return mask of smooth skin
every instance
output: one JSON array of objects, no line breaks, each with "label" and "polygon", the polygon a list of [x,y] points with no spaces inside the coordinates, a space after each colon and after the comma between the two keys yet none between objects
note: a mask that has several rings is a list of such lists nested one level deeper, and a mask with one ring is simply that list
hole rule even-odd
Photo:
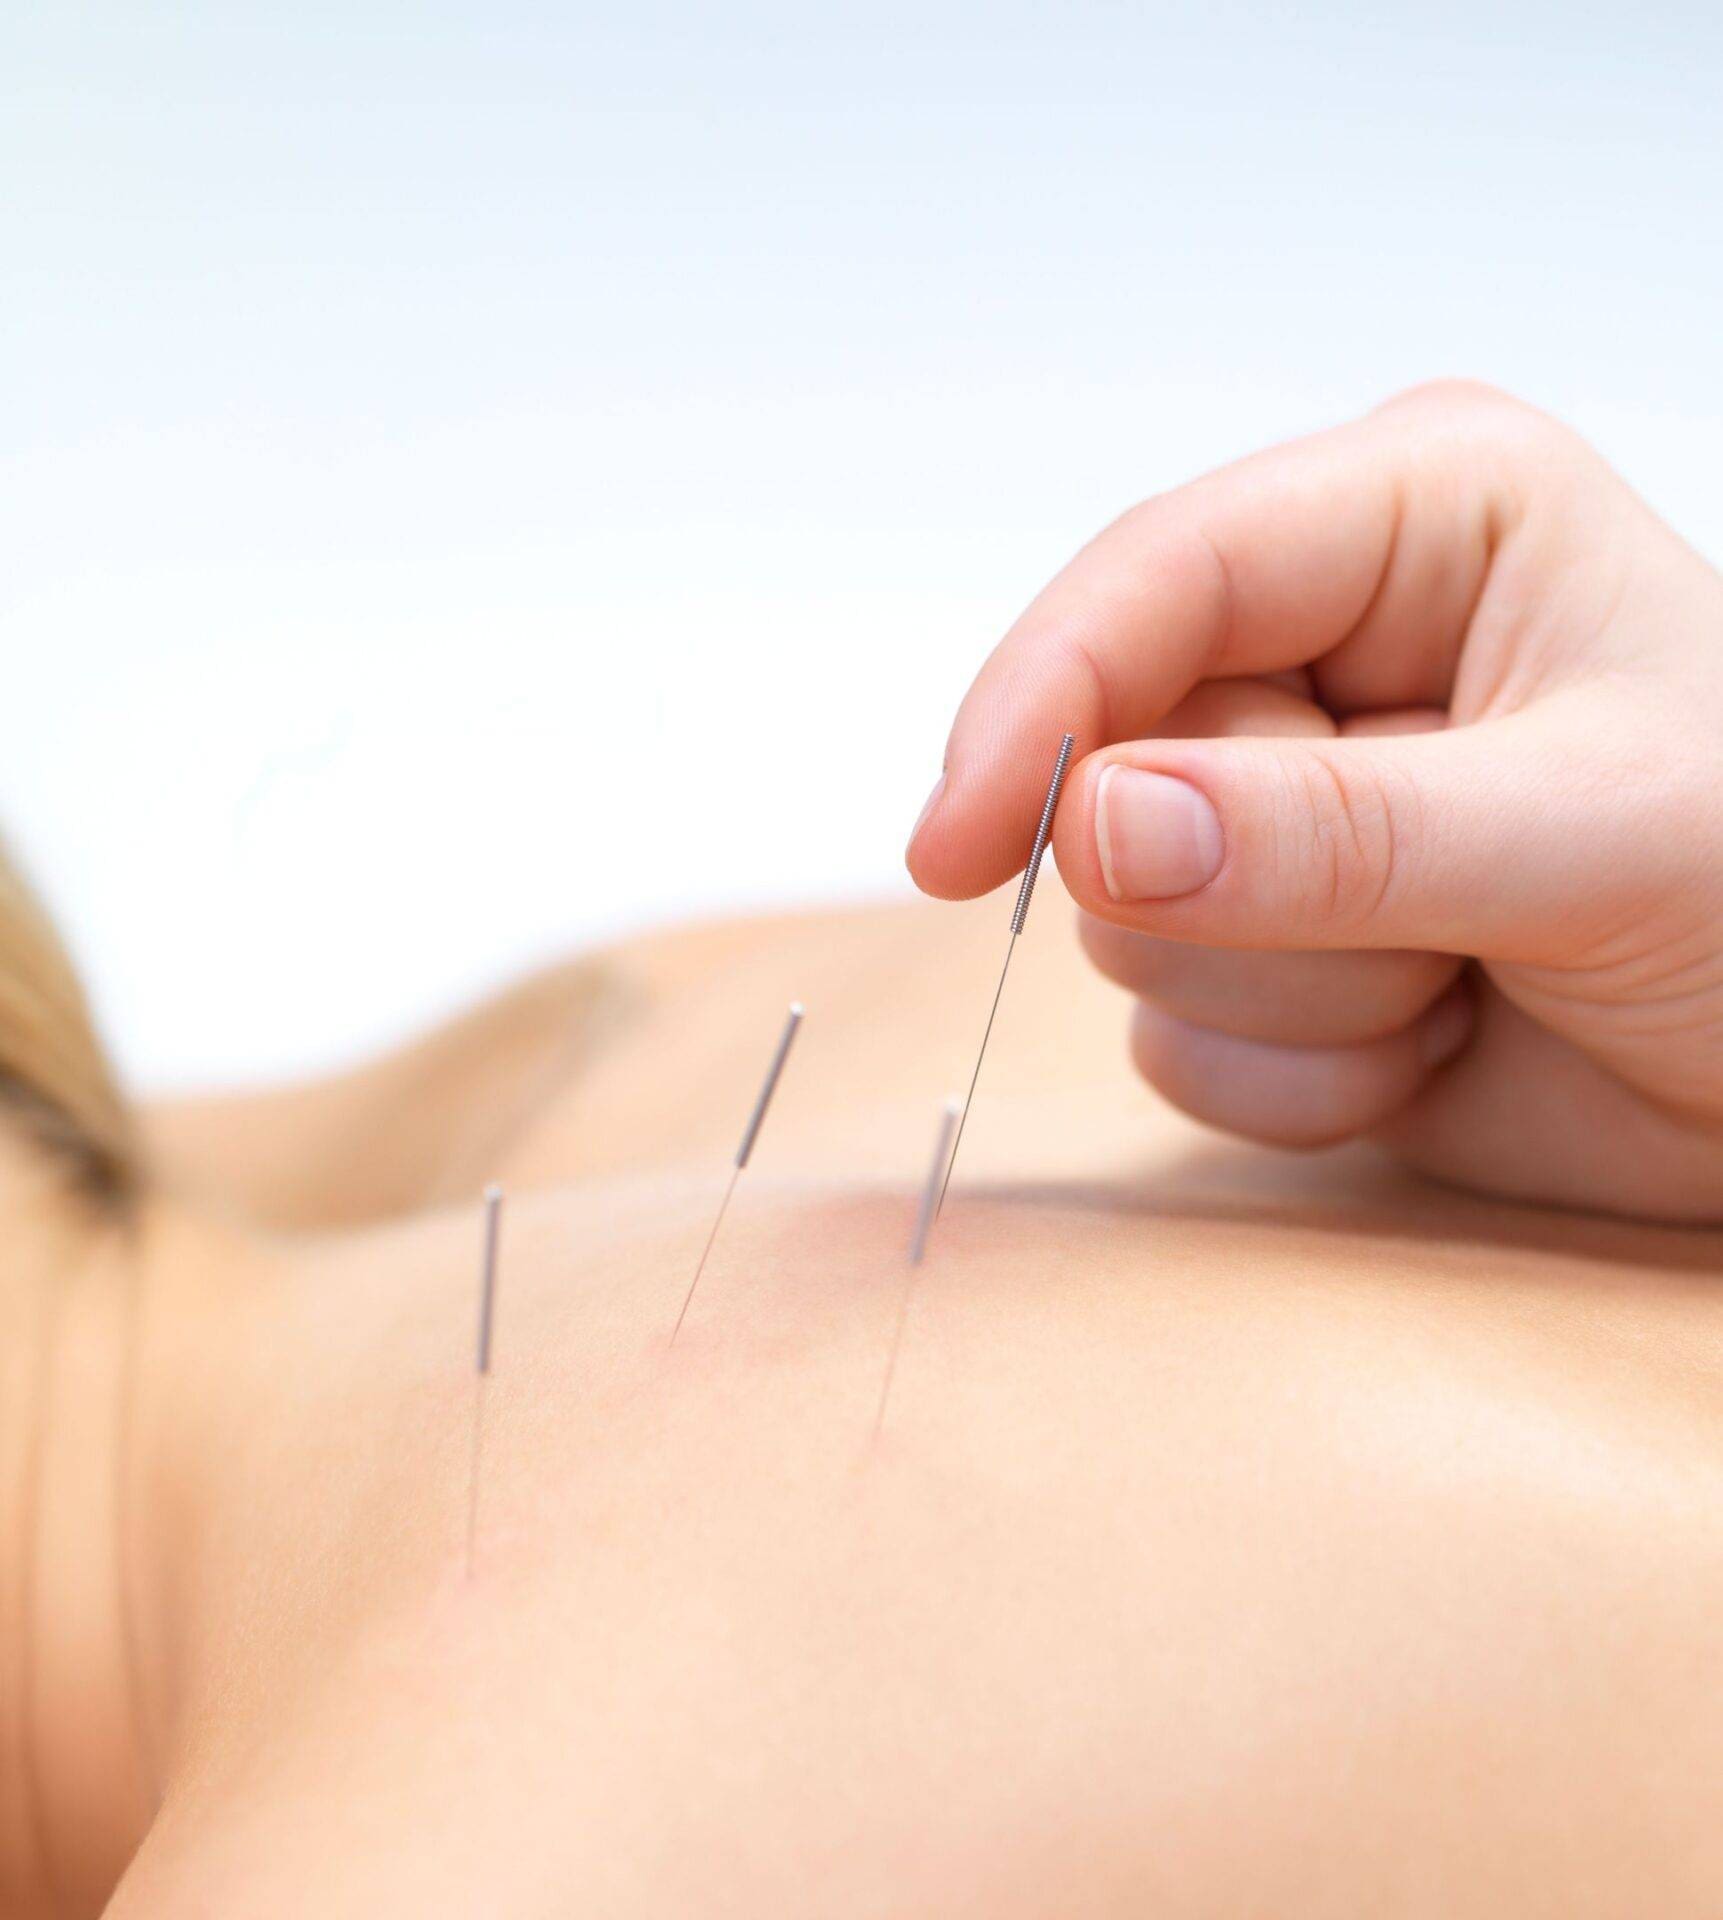
[{"label": "smooth skin", "polygon": [[[664,1920],[1137,1920],[1711,1917],[1722,1910],[1723,1410],[1712,1327],[1723,1236],[1580,1218],[1436,1190],[1360,1151],[1291,1162],[1210,1137],[1143,1094],[1116,1044],[1116,996],[1072,947],[1050,872],[1020,947],[947,1207],[918,1279],[884,1433],[873,1427],[920,1179],[944,1093],[969,1067],[1011,899],[695,927],[628,942],[337,1082],[150,1115],[157,1181],[135,1238],[97,1252],[20,1232],[48,1201],[0,1177],[0,1220],[39,1271],[0,1266],[0,1299],[47,1363],[0,1402],[0,1483],[31,1488],[0,1548],[34,1602],[0,1627],[0,1729],[21,1736],[0,1773],[0,1912],[59,1920],[394,1920]],[[475,1579],[464,1563],[482,1177],[508,1186]],[[687,1324],[667,1342],[762,1064],[792,995],[809,1017]],[[569,1063],[532,1088],[524,1059]]]},{"label": "smooth skin", "polygon": [[1677,1222],[1723,1221],[1723,579],[1659,521],[1576,435],[1488,388],[1446,383],[1412,392],[1355,424],[1268,452],[1137,507],[1097,537],[1034,602],[979,673],[955,720],[943,778],[911,841],[908,864],[924,891],[950,899],[987,891],[1021,864],[1058,736],[1074,730],[1080,748],[1053,844],[1095,964],[1137,997],[1131,1046],[1147,1080],[1194,1117],[1246,1138],[1296,1148],[1373,1137],[1422,1170],[1490,1193]]}]

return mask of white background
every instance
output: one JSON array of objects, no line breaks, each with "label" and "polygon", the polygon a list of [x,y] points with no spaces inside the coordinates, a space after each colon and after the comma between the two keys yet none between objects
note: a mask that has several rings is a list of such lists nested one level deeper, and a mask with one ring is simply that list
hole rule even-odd
[{"label": "white background", "polygon": [[4,0],[0,24],[0,809],[67,926],[128,1071],[145,1084],[231,1081],[336,1062],[576,942],[691,912],[900,888],[900,852],[969,673],[1027,597],[1098,524],[1144,493],[1445,371],[1490,377],[1573,419],[1707,552],[1723,550],[1723,9],[1713,6],[782,5],[210,4]]}]

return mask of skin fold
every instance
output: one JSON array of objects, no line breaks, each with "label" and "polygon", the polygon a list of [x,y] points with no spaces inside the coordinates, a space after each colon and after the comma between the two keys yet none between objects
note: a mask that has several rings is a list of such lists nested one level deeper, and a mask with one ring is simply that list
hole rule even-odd
[{"label": "skin fold", "polygon": [[[918,1187],[945,1094],[964,1085],[1005,941],[1009,897],[691,928],[638,940],[538,982],[374,1068],[316,1088],[154,1115],[158,1199],[126,1259],[137,1313],[121,1556],[134,1709],[109,1629],[89,1630],[118,1676],[85,1705],[110,1764],[44,1759],[37,1783],[57,1879],[120,1920],[173,1916],[584,1915],[1705,1915],[1722,1906],[1723,1434],[1713,1233],[1521,1208],[1428,1185],[1361,1146],[1292,1161],[1220,1139],[1152,1098],[1118,1044],[1128,1002],[1084,961],[1050,872],[1015,961],[946,1211],[918,1276],[887,1423],[870,1438]],[[508,1186],[475,1579],[463,1570],[482,1181]],[[804,1031],[679,1343],[666,1341],[786,1001],[807,1003]],[[44,1648],[37,1722],[71,1714],[68,1660]],[[80,1592],[77,1555],[57,1548],[43,1591]]]}]

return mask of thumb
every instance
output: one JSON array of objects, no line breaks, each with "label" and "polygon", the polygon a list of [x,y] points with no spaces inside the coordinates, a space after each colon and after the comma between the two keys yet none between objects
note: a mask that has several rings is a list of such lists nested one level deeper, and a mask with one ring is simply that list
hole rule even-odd
[{"label": "thumb", "polygon": [[1166,937],[1220,946],[1271,948],[1415,948],[1532,964],[1568,962],[1657,905],[1698,851],[1657,823],[1670,817],[1653,756],[1629,752],[1613,735],[1621,717],[1569,698],[1506,718],[1426,734],[1351,738],[1149,741],[1107,749],[1081,765],[1054,841],[1062,874],[1078,902],[1104,919]]}]

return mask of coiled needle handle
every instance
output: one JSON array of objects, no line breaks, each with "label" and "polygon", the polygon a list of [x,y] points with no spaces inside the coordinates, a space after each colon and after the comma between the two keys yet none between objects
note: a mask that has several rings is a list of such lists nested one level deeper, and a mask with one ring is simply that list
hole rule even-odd
[{"label": "coiled needle handle", "polygon": [[1066,733],[1063,737],[1038,826],[1031,855],[1023,876],[1011,921],[1011,932],[1013,939],[1022,932],[1044,854],[1050,837],[1053,820],[1074,745],[1074,735]]}]

